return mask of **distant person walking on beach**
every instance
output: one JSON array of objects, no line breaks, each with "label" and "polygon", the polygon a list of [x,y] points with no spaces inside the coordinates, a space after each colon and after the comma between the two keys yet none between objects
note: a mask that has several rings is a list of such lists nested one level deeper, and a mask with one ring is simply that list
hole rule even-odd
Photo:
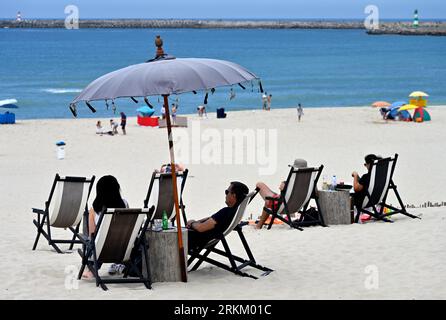
[{"label": "distant person walking on beach", "polygon": [[272,95],[270,94],[267,98],[267,110],[270,111],[271,107],[271,105]]},{"label": "distant person walking on beach", "polygon": [[123,134],[124,135],[126,135],[126,128],[125,130],[126,124],[126,116],[124,112],[120,112],[121,118],[121,123],[120,123]]},{"label": "distant person walking on beach", "polygon": [[301,120],[301,118],[304,113],[303,114],[303,109],[300,103],[299,103],[297,109],[298,119],[299,123]]},{"label": "distant person walking on beach", "polygon": [[265,110],[267,109],[267,103],[268,97],[266,92],[264,92],[262,96],[262,109]]}]

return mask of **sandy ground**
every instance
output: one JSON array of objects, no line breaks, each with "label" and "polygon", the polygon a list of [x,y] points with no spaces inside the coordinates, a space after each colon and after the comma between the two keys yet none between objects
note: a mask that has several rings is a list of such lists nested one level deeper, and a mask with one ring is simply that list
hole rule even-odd
[{"label": "sandy ground", "polygon": [[[121,184],[122,193],[132,207],[142,207],[152,171],[169,160],[166,130],[156,128],[138,127],[135,118],[128,118],[127,136],[100,136],[95,134],[96,119],[18,121],[16,125],[0,125],[0,235],[0,299],[76,299],[88,297],[95,299],[432,299],[446,299],[445,250],[446,208],[417,208],[409,210],[423,218],[414,220],[404,216],[395,216],[393,224],[376,222],[364,224],[306,228],[303,232],[280,226],[258,231],[249,226],[245,228],[245,235],[258,262],[276,271],[258,280],[239,277],[204,263],[198,270],[189,274],[189,283],[155,283],[150,291],[139,285],[111,285],[106,293],[89,281],[72,282],[72,276],[81,263],[77,253],[57,254],[42,240],[35,252],[31,249],[36,232],[31,207],[44,207],[55,174],[90,176],[115,175]],[[363,155],[374,152],[386,157],[398,153],[399,158],[394,178],[404,202],[418,206],[426,201],[437,202],[446,201],[443,185],[446,180],[444,143],[446,136],[446,109],[442,107],[429,107],[433,121],[425,123],[386,122],[380,119],[378,111],[370,108],[344,108],[306,109],[302,121],[298,123],[295,109],[282,109],[269,112],[253,111],[229,112],[226,119],[216,119],[213,113],[206,120],[190,114],[188,129],[174,129],[178,155],[191,171],[184,196],[188,218],[199,218],[210,215],[224,206],[224,191],[230,181],[239,180],[254,188],[256,181],[263,181],[277,189],[279,182],[285,178],[294,158],[305,158],[311,166],[325,165],[323,174],[350,183],[353,169],[364,174]],[[234,133],[237,128],[255,136],[255,141],[246,142],[240,150],[234,149],[234,154],[240,155],[251,148],[255,150],[253,159],[246,157],[237,165],[229,153],[227,133]],[[256,217],[261,213],[262,201],[258,196],[249,207],[246,215]],[[60,140],[66,141],[65,159],[57,160],[55,143]],[[243,247],[234,233],[229,236],[229,244],[238,254]],[[90,206],[95,195],[94,190],[89,201]],[[202,138],[201,148],[195,144]]]}]

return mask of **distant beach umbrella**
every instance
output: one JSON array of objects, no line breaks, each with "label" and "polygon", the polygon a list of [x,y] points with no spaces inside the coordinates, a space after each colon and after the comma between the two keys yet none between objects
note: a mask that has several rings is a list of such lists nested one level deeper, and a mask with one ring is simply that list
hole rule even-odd
[{"label": "distant beach umbrella", "polygon": [[421,91],[416,91],[412,92],[409,96],[410,97],[426,97],[430,96],[426,93]]},{"label": "distant beach umbrella", "polygon": [[15,99],[7,99],[3,100],[0,100],[0,108],[6,108],[13,109],[18,108],[17,104],[16,106],[17,100]]},{"label": "distant beach umbrella", "polygon": [[380,108],[384,108],[390,106],[391,104],[385,101],[377,101],[372,104],[372,107]]},{"label": "distant beach umbrella", "polygon": [[400,107],[407,104],[407,102],[405,101],[398,101],[391,104],[391,105],[386,108],[389,110],[391,110],[395,108]]},{"label": "distant beach umbrella", "polygon": [[404,105],[398,109],[398,111],[411,110],[420,108],[421,107],[414,105],[410,104],[406,104]]},{"label": "distant beach umbrella", "polygon": [[75,116],[76,104],[81,101],[110,100],[118,98],[145,97],[153,95],[162,95],[164,99],[164,105],[170,153],[172,179],[174,194],[179,253],[182,281],[187,282],[187,273],[184,252],[177,190],[174,151],[168,99],[169,95],[191,92],[211,90],[217,87],[229,86],[258,79],[261,92],[263,90],[259,78],[254,73],[235,63],[223,60],[196,58],[175,58],[164,53],[161,39],[158,35],[155,41],[157,49],[155,58],[146,62],[130,66],[107,74],[93,81],[71,102],[70,108]]}]

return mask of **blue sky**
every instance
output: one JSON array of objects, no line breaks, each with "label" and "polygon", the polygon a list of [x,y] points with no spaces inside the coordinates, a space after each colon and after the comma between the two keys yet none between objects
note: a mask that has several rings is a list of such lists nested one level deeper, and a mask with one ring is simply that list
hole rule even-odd
[{"label": "blue sky", "polygon": [[66,5],[73,4],[78,6],[80,13],[80,18],[205,18],[213,19],[218,18],[255,18],[259,19],[266,18],[270,19],[303,18],[331,18],[340,19],[365,18],[364,9],[367,5],[377,5],[380,11],[380,17],[384,19],[410,19],[414,9],[418,9],[420,13],[420,18],[431,19],[446,19],[446,0],[315,0],[311,1],[297,0],[156,0],[20,0],[0,0],[0,18],[13,18],[20,9],[24,18],[65,18],[64,9]]}]

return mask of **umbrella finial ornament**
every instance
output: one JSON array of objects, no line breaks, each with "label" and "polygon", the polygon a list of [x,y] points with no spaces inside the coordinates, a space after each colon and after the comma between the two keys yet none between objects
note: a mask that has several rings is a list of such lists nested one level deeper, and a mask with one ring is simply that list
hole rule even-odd
[{"label": "umbrella finial ornament", "polygon": [[155,40],[155,44],[157,48],[156,53],[156,58],[158,58],[164,56],[164,51],[162,47],[163,45],[163,41],[159,35],[157,35]]}]

